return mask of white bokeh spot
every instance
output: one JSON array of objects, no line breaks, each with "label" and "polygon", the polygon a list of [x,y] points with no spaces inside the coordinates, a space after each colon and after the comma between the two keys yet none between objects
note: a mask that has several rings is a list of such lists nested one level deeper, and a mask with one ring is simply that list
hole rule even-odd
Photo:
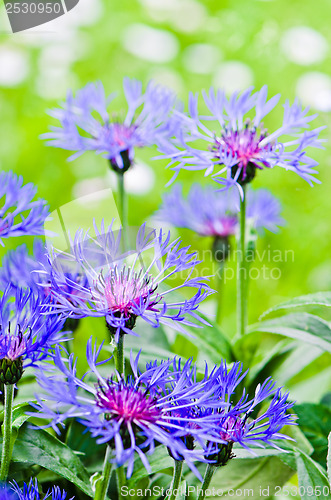
[{"label": "white bokeh spot", "polygon": [[0,86],[7,87],[14,87],[20,84],[25,80],[28,75],[29,69],[29,64],[28,57],[25,51],[21,49],[8,46],[1,46],[0,49]]},{"label": "white bokeh spot", "polygon": [[125,49],[130,53],[142,59],[156,63],[166,63],[172,61],[177,55],[179,48],[179,44],[177,38],[173,34],[168,31],[154,28],[143,24],[137,23],[129,26],[125,29],[122,38],[122,43]]},{"label": "white bokeh spot", "polygon": [[221,51],[215,46],[208,44],[192,44],[185,49],[183,53],[183,63],[185,68],[189,71],[193,73],[202,74],[208,74],[213,72],[215,68],[219,61],[222,57]]},{"label": "white bokeh spot", "polygon": [[304,105],[313,107],[315,109],[326,112],[331,111],[331,77],[325,73],[319,72],[309,72],[302,75],[299,79],[297,83],[296,93]]},{"label": "white bokeh spot", "polygon": [[252,85],[254,80],[254,75],[252,69],[247,65],[239,61],[228,61],[219,65],[214,74],[213,78],[213,82],[214,86],[222,89],[229,94],[234,92],[243,90]]},{"label": "white bokeh spot", "polygon": [[305,26],[297,26],[291,28],[284,33],[281,40],[281,47],[285,56],[291,61],[301,65],[308,65],[322,62],[326,57],[329,49],[328,42],[322,34],[312,28]]}]

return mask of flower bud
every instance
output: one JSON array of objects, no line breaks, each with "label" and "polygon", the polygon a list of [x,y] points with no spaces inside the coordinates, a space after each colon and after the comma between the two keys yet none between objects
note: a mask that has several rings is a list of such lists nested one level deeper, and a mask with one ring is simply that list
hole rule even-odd
[{"label": "flower bud", "polygon": [[233,446],[233,442],[229,441],[231,442],[225,443],[227,444],[219,443],[215,444],[215,447],[212,452],[207,455],[205,455],[206,460],[211,461],[212,465],[216,467],[218,467],[225,466],[230,459],[234,458],[235,455],[232,452]]},{"label": "flower bud", "polygon": [[23,357],[21,356],[13,360],[7,358],[3,358],[0,362],[0,382],[6,385],[12,385],[17,383],[21,379],[23,372]]}]

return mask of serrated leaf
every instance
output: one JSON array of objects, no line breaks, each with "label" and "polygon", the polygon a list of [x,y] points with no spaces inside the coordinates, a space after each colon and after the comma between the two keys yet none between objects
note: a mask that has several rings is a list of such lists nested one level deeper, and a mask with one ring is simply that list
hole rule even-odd
[{"label": "serrated leaf", "polygon": [[32,429],[25,423],[21,428],[14,445],[12,460],[15,462],[29,463],[38,465],[63,477],[74,484],[92,498],[93,494],[89,481],[89,476],[82,463],[75,453],[68,447],[46,431],[41,429]]},{"label": "serrated leaf", "polygon": [[307,313],[294,313],[278,318],[264,321],[253,325],[249,327],[249,332],[268,332],[292,338],[315,345],[326,351],[331,353],[331,330],[329,324],[325,321],[318,317]]},{"label": "serrated leaf", "polygon": [[313,460],[308,456],[302,452],[298,452],[296,460],[300,495],[302,500],[326,500],[330,499],[330,486],[327,478],[322,468]]},{"label": "serrated leaf", "polygon": [[272,307],[262,314],[261,319],[272,313],[279,310],[304,306],[317,305],[331,307],[331,292],[317,292],[317,293],[300,296]]}]

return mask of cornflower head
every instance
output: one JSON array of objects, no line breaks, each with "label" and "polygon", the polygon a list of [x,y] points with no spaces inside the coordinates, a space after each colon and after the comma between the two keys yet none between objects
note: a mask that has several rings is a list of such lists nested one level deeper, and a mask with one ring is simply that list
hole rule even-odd
[{"label": "cornflower head", "polygon": [[[323,127],[307,131],[309,124],[317,115],[307,115],[308,109],[302,109],[297,100],[291,105],[285,101],[283,121],[278,129],[270,133],[264,128],[262,120],[278,103],[280,94],[267,101],[267,87],[265,86],[259,91],[253,94],[251,88],[240,94],[236,92],[227,99],[223,91],[211,88],[209,93],[203,92],[203,97],[210,114],[200,117],[198,110],[198,96],[190,93],[188,115],[177,111],[177,128],[173,142],[165,141],[159,145],[160,151],[171,160],[170,165],[175,172],[175,178],[181,169],[192,170],[205,170],[205,175],[213,174],[214,179],[226,189],[236,186],[243,198],[243,186],[254,180],[257,170],[279,166],[296,173],[311,185],[315,182],[320,182],[314,176],[317,162],[308,156],[305,150],[309,147],[320,148],[322,142],[318,136]],[[206,147],[202,147],[205,140]]]},{"label": "cornflower head", "polygon": [[218,414],[217,433],[222,442],[215,442],[212,437],[207,444],[205,457],[216,465],[221,466],[226,464],[228,460],[234,456],[232,453],[234,442],[253,453],[255,447],[263,448],[270,446],[280,450],[279,441],[292,439],[280,432],[285,425],[294,425],[296,416],[288,412],[294,403],[290,402],[288,393],[282,393],[281,388],[277,388],[275,383],[271,378],[267,378],[264,382],[256,387],[254,395],[251,399],[244,389],[242,395],[238,394],[239,388],[248,372],[242,374],[242,366],[240,362],[234,363],[230,370],[223,361],[219,367],[215,367],[209,375],[207,369],[204,378],[210,382],[206,386],[207,390],[214,391],[214,403],[210,403],[209,412]]},{"label": "cornflower head", "polygon": [[112,168],[116,171],[122,173],[128,170],[134,161],[135,149],[155,145],[161,138],[166,139],[172,132],[171,122],[169,116],[176,100],[174,94],[168,90],[151,82],[147,86],[145,93],[142,92],[142,84],[137,80],[124,78],[123,87],[127,105],[127,112],[123,120],[115,116],[111,117],[107,109],[116,94],[106,97],[104,88],[101,82],[87,84],[84,88],[78,91],[75,97],[70,91],[61,108],[53,110],[49,113],[61,123],[59,127],[51,126],[51,132],[41,135],[45,139],[50,139],[49,145],[76,152],[69,158],[73,159],[87,151],[91,150],[103,155],[109,160]]},{"label": "cornflower head", "polygon": [[284,219],[280,215],[282,207],[278,199],[271,194],[267,189],[259,189],[257,190],[248,190],[247,195],[247,205],[246,212],[247,222],[250,230],[262,235],[266,229],[275,233],[279,231],[278,226],[283,226],[285,223]]},{"label": "cornflower head", "polygon": [[[177,227],[182,227],[190,229],[200,235],[213,238],[212,252],[218,262],[227,258],[230,250],[230,237],[238,233],[238,216],[239,206],[236,194],[220,191],[210,186],[203,187],[197,184],[192,186],[186,199],[184,198],[181,186],[177,183],[171,191],[163,196],[163,202],[159,210],[156,214],[157,219]],[[247,190],[247,218],[250,231],[261,234],[265,228],[273,232],[278,230],[278,225],[284,225],[284,220],[280,217],[281,206],[278,200],[268,191],[264,189]]]},{"label": "cornflower head", "polygon": [[23,180],[22,176],[18,176],[11,172],[0,172],[0,244],[3,244],[2,238],[15,237],[25,235],[38,235],[43,234],[43,228],[45,220],[49,213],[49,209],[44,200],[37,200],[33,201],[37,190],[35,186],[31,183],[23,185]]},{"label": "cornflower head", "polygon": [[[186,460],[190,468],[199,475],[194,465],[195,460],[205,461],[202,449],[192,449],[186,446],[185,439],[188,433],[199,441],[206,440],[213,432],[215,415],[209,415],[204,419],[195,419],[193,426],[192,410],[203,404],[207,405],[208,393],[203,393],[203,387],[198,382],[187,383],[187,378],[192,378],[193,372],[190,360],[181,366],[170,360],[159,363],[156,361],[147,365],[145,371],[141,372],[138,367],[139,354],[135,359],[131,356],[131,367],[133,375],[126,378],[117,373],[105,379],[98,370],[98,356],[102,347],[92,346],[92,337],[87,344],[87,359],[90,377],[77,378],[76,363],[72,355],[67,359],[61,358],[61,350],[57,347],[54,359],[55,367],[50,367],[44,371],[41,366],[37,373],[37,379],[43,393],[36,395],[37,404],[31,404],[39,411],[39,418],[47,418],[55,431],[59,432],[57,426],[62,424],[69,418],[75,418],[88,429],[93,437],[97,438],[97,443],[107,443],[112,449],[111,460],[119,466],[127,464],[127,476],[131,477],[135,455],[139,456],[147,470],[151,470],[146,456],[153,453],[156,446],[166,446],[172,457],[179,460]],[[92,384],[91,375],[96,382]],[[185,409],[185,414],[178,414]]]},{"label": "cornflower head", "polygon": [[[21,489],[15,480],[11,486],[10,491],[15,493],[14,499],[19,500],[41,500],[42,497],[45,500],[67,500],[67,492],[63,491],[57,486],[55,486],[44,495],[41,497],[39,493],[38,481],[31,479],[29,483],[23,483],[23,487]],[[73,500],[73,496],[71,500]]]},{"label": "cornflower head", "polygon": [[[64,256],[75,265],[79,265],[89,284],[74,282],[61,272],[57,265],[53,265],[51,284],[55,307],[61,312],[74,318],[93,316],[105,317],[110,332],[115,335],[115,341],[118,342],[120,334],[131,334],[138,317],[157,328],[161,323],[183,333],[187,333],[184,325],[197,326],[192,319],[205,323],[196,311],[201,303],[211,292],[205,278],[190,277],[198,262],[196,253],[189,253],[189,247],[181,248],[179,239],[170,243],[170,234],[158,233],[154,230],[149,231],[144,223],[138,230],[134,250],[122,251],[121,232],[114,231],[113,222],[107,229],[102,223],[100,231],[95,225],[95,237],[91,238],[88,232],[78,231],[71,243],[71,251]],[[171,292],[186,289],[197,289],[191,298],[182,299],[175,295],[171,301]],[[171,288],[164,287],[180,273],[185,275],[182,283]],[[75,294],[65,292],[66,285],[75,289]],[[54,263],[60,254],[54,250],[52,254]]]},{"label": "cornflower head", "polygon": [[54,345],[66,339],[60,332],[64,323],[64,318],[58,314],[45,314],[50,311],[44,303],[44,296],[35,294],[31,289],[24,290],[8,286],[0,299],[0,382],[7,385],[15,384],[22,376],[24,369],[30,366],[36,366],[38,362],[46,358]]}]

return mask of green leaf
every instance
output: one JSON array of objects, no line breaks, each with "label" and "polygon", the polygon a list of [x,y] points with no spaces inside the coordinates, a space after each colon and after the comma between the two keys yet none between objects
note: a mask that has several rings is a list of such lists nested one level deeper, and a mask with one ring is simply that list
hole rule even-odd
[{"label": "green leaf", "polygon": [[313,460],[303,452],[298,452],[296,461],[297,465],[299,488],[300,495],[302,500],[330,500],[330,486],[327,478],[322,468]]},{"label": "green leaf", "polygon": [[206,326],[202,326],[202,328],[195,328],[186,326],[194,338],[190,340],[198,347],[199,351],[203,352],[215,363],[219,363],[222,358],[226,359],[229,362],[233,361],[234,357],[231,345],[227,337],[221,330],[218,325],[212,322],[200,312],[200,316],[206,321],[211,324],[211,327]]},{"label": "green leaf", "polygon": [[280,304],[273,307],[264,312],[261,319],[273,312],[278,310],[310,305],[318,305],[322,306],[331,307],[331,292],[317,292],[317,293],[300,296]]},{"label": "green leaf", "polygon": [[196,339],[189,339],[188,337],[181,334],[177,334],[174,343],[172,347],[172,351],[177,355],[182,357],[187,358],[188,354],[195,360],[196,360],[199,352],[199,348],[196,344]]},{"label": "green leaf", "polygon": [[307,403],[294,406],[294,412],[299,416],[298,423],[300,428],[314,448],[315,449],[311,457],[321,465],[325,466],[328,448],[328,441],[327,437],[331,431],[331,409],[323,405]]},{"label": "green leaf", "polygon": [[331,352],[331,330],[329,324],[325,321],[318,317],[307,313],[294,313],[278,318],[264,321],[253,325],[249,327],[249,332],[268,332],[292,338],[315,345],[326,351]]},{"label": "green leaf", "polygon": [[[293,342],[289,343],[288,339],[283,339],[275,344],[273,336],[269,335],[270,339],[264,339],[261,333],[259,334],[255,334],[256,339],[256,349],[250,361],[250,367],[247,380],[250,385],[248,389],[250,391],[255,389],[257,385],[273,372],[290,354],[293,350],[295,343]],[[236,346],[238,350],[238,353],[245,353],[238,357],[240,360],[250,349],[245,350],[246,344],[244,340],[248,335],[239,340],[242,342],[237,341]],[[274,342],[269,342],[271,338]]]},{"label": "green leaf", "polygon": [[25,413],[29,412],[33,412],[33,408],[30,404],[24,403],[14,406],[13,410],[12,421],[12,428],[16,429],[17,430],[31,417]]},{"label": "green leaf", "polygon": [[148,458],[151,468],[151,472],[148,472],[142,462],[139,460],[136,461],[133,473],[128,483],[128,487],[134,488],[138,481],[145,477],[150,475],[150,473],[154,473],[162,471],[165,473],[169,473],[170,477],[172,474],[174,461],[169,455],[166,448],[162,446],[163,447],[157,447],[152,455]]},{"label": "green leaf", "polygon": [[226,467],[222,467],[217,470],[209,488],[216,488],[217,496],[229,500],[234,498],[238,499],[257,498],[271,498],[277,491],[276,487],[284,485],[294,474],[294,470],[286,465],[275,456],[256,459],[236,459],[230,460]]},{"label": "green leaf", "polygon": [[40,429],[32,429],[25,423],[21,428],[14,445],[12,460],[15,462],[29,463],[39,465],[63,477],[74,484],[90,497],[94,496],[89,481],[89,476],[80,460],[74,452],[56,438],[44,430]]},{"label": "green leaf", "polygon": [[300,380],[307,378],[308,374],[307,366],[311,367],[309,375],[319,373],[321,369],[319,363],[315,361],[323,355],[320,348],[312,345],[303,343],[298,345],[298,343],[294,341],[295,348],[290,351],[287,356],[282,359],[278,365],[273,367],[272,375],[277,381],[280,386],[289,383],[287,382],[300,375]]},{"label": "green leaf", "polygon": [[290,454],[285,451],[283,451],[272,448],[263,449],[259,448],[251,448],[254,453],[254,454],[247,450],[246,450],[238,445],[238,447],[234,446],[233,448],[233,452],[235,456],[236,460],[241,459],[250,459],[255,460],[258,458],[262,458],[274,456],[278,456],[280,459],[280,456]]}]

